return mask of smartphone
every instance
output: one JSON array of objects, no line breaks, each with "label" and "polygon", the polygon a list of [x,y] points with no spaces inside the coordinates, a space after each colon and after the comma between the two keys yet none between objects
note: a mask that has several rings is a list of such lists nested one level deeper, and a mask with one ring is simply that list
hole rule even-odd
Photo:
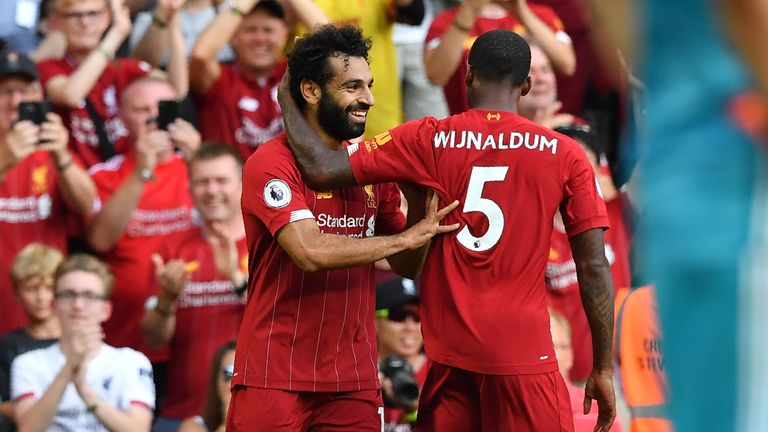
[{"label": "smartphone", "polygon": [[47,101],[42,101],[40,102],[21,102],[18,107],[19,113],[18,121],[28,120],[38,125],[43,124],[46,120],[46,116],[50,110],[50,103]]},{"label": "smartphone", "polygon": [[158,102],[158,116],[157,121],[158,129],[163,130],[167,130],[168,126],[178,118],[183,118],[182,111],[182,102],[175,100],[162,100]]}]

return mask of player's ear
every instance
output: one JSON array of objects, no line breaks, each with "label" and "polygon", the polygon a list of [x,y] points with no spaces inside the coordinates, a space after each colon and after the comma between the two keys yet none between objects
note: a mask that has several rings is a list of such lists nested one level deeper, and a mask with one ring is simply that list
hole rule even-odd
[{"label": "player's ear", "polygon": [[313,81],[305,79],[301,81],[300,87],[302,95],[306,101],[310,105],[318,105],[321,97],[322,91],[319,85]]},{"label": "player's ear", "polygon": [[521,86],[521,96],[524,96],[528,94],[532,87],[531,80],[530,76],[527,76]]},{"label": "player's ear", "polygon": [[471,88],[473,83],[475,79],[475,75],[474,71],[470,68],[469,68],[465,76],[465,85],[467,88]]}]

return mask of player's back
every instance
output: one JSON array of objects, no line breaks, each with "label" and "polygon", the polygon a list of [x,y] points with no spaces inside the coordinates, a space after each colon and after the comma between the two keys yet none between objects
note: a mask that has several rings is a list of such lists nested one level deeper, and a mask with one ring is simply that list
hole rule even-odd
[{"label": "player's back", "polygon": [[573,235],[591,228],[608,226],[605,207],[598,195],[593,171],[582,150],[574,141],[510,112],[471,110],[442,120],[426,119],[407,123],[365,143],[351,158],[352,168],[359,182],[390,180],[393,176],[434,188],[445,203],[458,199],[461,203],[458,209],[446,217],[444,224],[461,223],[462,227],[456,232],[434,238],[422,275],[422,327],[428,356],[438,362],[483,373],[502,374],[553,372],[557,370],[549,331],[544,279],[554,214],[563,201],[563,217],[569,233]]}]

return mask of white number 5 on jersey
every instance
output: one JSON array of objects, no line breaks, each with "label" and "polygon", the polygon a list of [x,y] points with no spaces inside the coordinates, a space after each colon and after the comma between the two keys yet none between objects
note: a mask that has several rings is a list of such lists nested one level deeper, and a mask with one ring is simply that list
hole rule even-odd
[{"label": "white number 5 on jersey", "polygon": [[463,211],[464,213],[473,212],[482,212],[488,220],[488,230],[480,237],[474,237],[466,224],[456,237],[460,244],[470,250],[480,252],[488,250],[497,244],[501,237],[504,226],[504,215],[498,204],[493,200],[482,197],[485,182],[496,182],[505,180],[509,167],[473,167],[471,173]]}]

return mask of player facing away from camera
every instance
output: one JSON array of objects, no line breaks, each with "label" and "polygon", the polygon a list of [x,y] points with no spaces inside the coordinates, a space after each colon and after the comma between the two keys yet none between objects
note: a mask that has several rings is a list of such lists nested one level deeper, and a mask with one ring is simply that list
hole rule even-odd
[{"label": "player facing away from camera", "polygon": [[[560,208],[576,262],[582,300],[593,338],[594,364],[586,384],[585,411],[596,398],[600,410],[595,431],[608,431],[615,417],[611,352],[613,309],[611,273],[604,253],[603,232],[609,223],[591,166],[576,141],[540,126],[516,114],[519,98],[529,91],[530,48],[521,36],[503,29],[480,35],[470,50],[466,83],[471,110],[442,120],[428,118],[408,122],[370,140],[343,149],[329,150],[301,115],[287,85],[304,79],[290,68],[280,87],[279,97],[292,150],[309,186],[321,189],[391,181],[410,182],[434,189],[441,200],[459,200],[461,209],[446,216],[445,223],[461,223],[459,231],[432,239],[421,277],[423,330],[426,354],[434,363],[428,374],[420,400],[416,431],[573,431],[567,390],[558,370],[549,330],[544,274],[555,211]],[[339,54],[349,65],[364,64],[365,58]],[[409,206],[409,213],[419,211],[416,201]]]}]

